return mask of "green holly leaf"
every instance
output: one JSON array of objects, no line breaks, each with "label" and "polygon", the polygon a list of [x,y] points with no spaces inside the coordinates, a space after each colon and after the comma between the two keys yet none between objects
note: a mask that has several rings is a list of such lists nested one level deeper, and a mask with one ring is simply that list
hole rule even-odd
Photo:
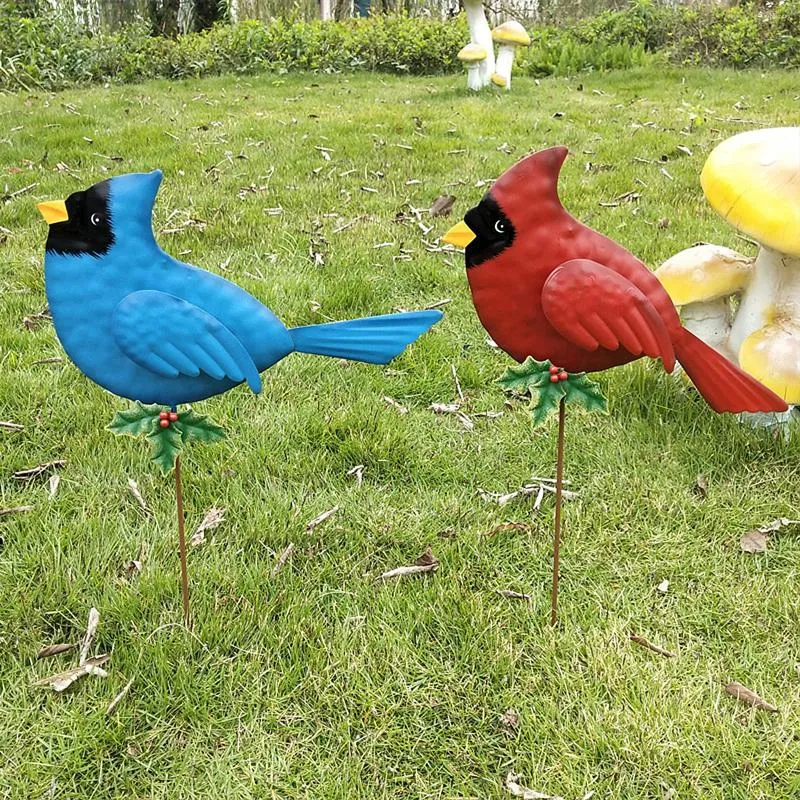
[{"label": "green holly leaf", "polygon": [[586,373],[570,375],[565,382],[565,395],[568,403],[577,402],[590,412],[595,411],[607,412],[607,400],[603,394],[600,385],[589,378]]},{"label": "green holly leaf", "polygon": [[564,382],[550,382],[548,372],[548,379],[546,383],[541,386],[536,388],[530,404],[533,423],[538,426],[543,423],[551,412],[557,410],[560,402],[564,398],[566,394]]},{"label": "green holly leaf", "polygon": [[226,435],[224,429],[208,417],[198,414],[191,409],[179,413],[178,421],[169,426],[179,429],[184,441],[197,441],[203,443],[215,443],[223,440]]},{"label": "green holly leaf", "polygon": [[148,433],[152,428],[154,419],[158,417],[160,407],[152,405],[146,406],[137,401],[131,408],[117,413],[107,427],[116,435],[127,435],[136,436]]},{"label": "green holly leaf", "polygon": [[168,473],[174,468],[176,459],[183,446],[182,434],[175,423],[163,428],[157,425],[147,434],[147,438],[151,445],[152,451],[152,458],[161,468],[164,473]]},{"label": "green holly leaf", "polygon": [[524,362],[518,365],[510,366],[497,382],[507,391],[518,391],[524,393],[538,388],[545,384],[550,382],[550,372],[551,362],[548,360],[540,362],[529,356]]}]

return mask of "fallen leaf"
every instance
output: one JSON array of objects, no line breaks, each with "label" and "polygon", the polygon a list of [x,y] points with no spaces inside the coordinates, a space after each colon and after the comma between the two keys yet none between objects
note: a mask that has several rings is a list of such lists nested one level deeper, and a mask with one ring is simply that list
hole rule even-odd
[{"label": "fallen leaf", "polygon": [[105,713],[106,718],[112,716],[122,701],[127,695],[134,681],[133,677],[129,681],[110,703]]},{"label": "fallen leaf", "polygon": [[432,205],[429,212],[430,216],[434,217],[447,216],[452,212],[456,197],[450,194],[439,196]]},{"label": "fallen leaf", "polygon": [[544,793],[525,787],[518,782],[520,776],[510,771],[507,775],[505,783],[505,787],[512,796],[522,798],[522,800],[564,800],[561,797]]},{"label": "fallen leaf", "polygon": [[129,583],[134,575],[141,572],[143,567],[142,561],[139,559],[132,559],[126,563],[122,570],[122,578]]},{"label": "fallen leaf", "polygon": [[509,708],[500,715],[500,722],[501,726],[506,733],[512,734],[516,732],[519,726],[520,721],[519,716],[516,710],[512,708]]},{"label": "fallen leaf", "polygon": [[226,509],[222,508],[211,507],[205,514],[202,520],[192,535],[189,542],[190,546],[197,547],[205,543],[205,533],[218,527],[224,521]]},{"label": "fallen leaf", "polygon": [[432,403],[429,407],[434,413],[441,414],[454,414],[459,412],[460,408],[460,404],[453,403],[449,404],[443,403]]},{"label": "fallen leaf", "polygon": [[524,532],[530,530],[530,526],[524,523],[518,522],[505,522],[497,525],[489,531],[482,535],[489,537],[497,535],[499,533],[506,531],[516,530]]},{"label": "fallen leaf", "polygon": [[431,547],[428,545],[421,555],[416,559],[412,565],[399,567],[385,572],[379,576],[379,580],[384,580],[411,575],[426,573],[435,571],[439,565],[439,561],[433,556]]},{"label": "fallen leaf", "polygon": [[83,664],[79,666],[34,682],[33,686],[42,687],[48,687],[59,693],[64,691],[79,679],[86,675],[94,675],[98,677],[107,677],[108,673],[101,668],[111,657],[107,654],[103,654],[86,660]]},{"label": "fallen leaf", "polygon": [[701,500],[705,500],[707,496],[708,490],[707,477],[703,474],[699,474],[696,478],[693,490],[694,492]]},{"label": "fallen leaf", "polygon": [[785,518],[778,518],[769,523],[759,527],[758,530],[763,533],[775,532],[785,527],[800,526],[800,520],[797,520]]},{"label": "fallen leaf", "polygon": [[725,691],[730,695],[741,702],[754,708],[771,712],[777,712],[778,708],[765,701],[756,693],[741,684],[737,682],[731,682],[725,686]]},{"label": "fallen leaf", "polygon": [[518,592],[511,590],[498,590],[498,593],[502,596],[509,599],[530,601],[532,596]]},{"label": "fallen leaf", "polygon": [[37,659],[42,659],[52,657],[75,649],[76,645],[73,643],[62,643],[58,644],[53,644],[41,647],[37,655]]},{"label": "fallen leaf", "polygon": [[383,400],[397,410],[399,414],[404,415],[408,413],[408,409],[403,405],[393,398],[388,396],[384,396]]},{"label": "fallen leaf", "polygon": [[675,654],[661,647],[650,642],[643,637],[632,633],[630,636],[631,641],[662,656],[670,658],[675,657]]},{"label": "fallen leaf", "polygon": [[365,465],[359,464],[349,470],[346,474],[347,477],[353,477],[356,481],[357,488],[361,486],[363,481],[363,473],[365,469]]},{"label": "fallen leaf", "polygon": [[769,539],[767,535],[759,530],[755,529],[750,531],[742,536],[740,540],[740,547],[743,552],[753,554],[766,552]]},{"label": "fallen leaf", "polygon": [[433,555],[431,546],[429,544],[421,555],[415,560],[414,564],[418,566],[423,566],[427,567],[434,566],[438,566],[439,562]]},{"label": "fallen leaf", "polygon": [[93,606],[90,610],[87,625],[87,629],[81,644],[79,659],[79,665],[82,666],[88,661],[88,654],[94,639],[99,621],[99,612]]},{"label": "fallen leaf", "polygon": [[474,429],[474,424],[470,417],[463,413],[464,412],[460,412],[456,415],[459,421],[466,430],[470,431]]},{"label": "fallen leaf", "polygon": [[136,481],[129,477],[127,483],[129,489],[145,516],[152,517],[152,512],[148,506],[140,490]]},{"label": "fallen leaf", "polygon": [[295,549],[295,545],[293,543],[289,543],[289,545],[283,550],[276,563],[270,575],[274,577],[280,572],[292,555]]},{"label": "fallen leaf", "polygon": [[31,468],[17,471],[13,475],[14,479],[26,482],[31,481],[50,472],[57,470],[65,465],[67,461],[61,460],[51,462],[43,463]]},{"label": "fallen leaf", "polygon": [[335,506],[319,515],[319,516],[307,523],[306,528],[306,532],[311,532],[317,527],[325,522],[339,510],[339,506]]}]

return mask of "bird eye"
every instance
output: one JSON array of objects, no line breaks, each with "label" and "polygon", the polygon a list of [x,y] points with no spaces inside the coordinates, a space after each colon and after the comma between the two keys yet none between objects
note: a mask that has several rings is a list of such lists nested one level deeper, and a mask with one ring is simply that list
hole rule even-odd
[{"label": "bird eye", "polygon": [[99,226],[102,220],[102,216],[97,213],[93,213],[90,218],[90,223],[95,226]]},{"label": "bird eye", "polygon": [[494,227],[495,231],[501,234],[505,232],[505,225],[501,220],[497,220],[495,223]]}]

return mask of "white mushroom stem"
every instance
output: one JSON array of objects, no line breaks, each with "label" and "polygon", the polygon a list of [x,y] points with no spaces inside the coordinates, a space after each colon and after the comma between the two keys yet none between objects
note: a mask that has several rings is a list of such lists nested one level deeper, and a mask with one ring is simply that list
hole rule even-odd
[{"label": "white mushroom stem", "polygon": [[756,259],[752,279],[744,292],[733,322],[729,338],[729,346],[732,352],[738,356],[742,344],[747,337],[770,323],[779,315],[794,320],[800,320],[800,257],[794,257],[762,246]]},{"label": "white mushroom stem", "polygon": [[698,302],[685,305],[681,308],[681,318],[684,326],[703,341],[720,352],[730,360],[733,354],[728,350],[727,342],[731,328],[731,313],[730,301],[728,297],[724,297],[705,302]]},{"label": "white mushroom stem", "polygon": [[481,67],[482,62],[475,62],[467,64],[467,85],[468,89],[477,91],[483,88],[484,85],[482,80]]},{"label": "white mushroom stem", "polygon": [[470,34],[471,41],[481,46],[486,52],[486,57],[479,65],[480,88],[489,85],[492,74],[495,70],[494,45],[491,32],[484,12],[482,0],[463,0]]},{"label": "white mushroom stem", "polygon": [[494,71],[505,81],[504,86],[506,90],[510,89],[511,83],[511,73],[516,49],[516,45],[503,43],[499,46],[496,64]]}]

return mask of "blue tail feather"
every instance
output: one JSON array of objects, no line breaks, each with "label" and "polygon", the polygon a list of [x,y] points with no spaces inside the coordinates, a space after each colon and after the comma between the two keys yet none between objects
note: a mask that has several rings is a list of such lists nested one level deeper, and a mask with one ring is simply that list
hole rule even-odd
[{"label": "blue tail feather", "polygon": [[443,317],[440,310],[428,310],[385,315],[295,328],[289,331],[297,351],[307,353],[348,359],[377,364],[387,364]]}]

